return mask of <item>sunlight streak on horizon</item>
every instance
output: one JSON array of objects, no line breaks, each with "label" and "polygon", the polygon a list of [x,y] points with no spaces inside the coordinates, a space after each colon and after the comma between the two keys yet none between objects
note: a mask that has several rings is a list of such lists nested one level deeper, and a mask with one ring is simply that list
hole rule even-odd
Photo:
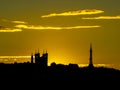
[{"label": "sunlight streak on horizon", "polygon": [[30,56],[0,56],[0,58],[30,58]]},{"label": "sunlight streak on horizon", "polygon": [[[30,64],[31,60],[31,56],[0,56],[0,63],[2,63],[11,64],[16,62],[19,63],[25,63],[29,62]],[[95,67],[104,67],[111,68],[115,68],[120,70],[120,65],[114,64],[104,64],[100,63],[98,64],[94,64]],[[82,64],[78,63],[80,64],[76,63],[72,63],[70,62],[68,63],[64,62],[63,64],[61,61],[61,63],[54,61],[56,64],[56,65],[59,64],[67,65],[72,64],[76,64],[80,67],[83,68],[81,67],[86,67],[90,64],[84,64],[80,63]],[[54,62],[49,62],[49,59],[48,61],[48,66],[49,66]]]}]

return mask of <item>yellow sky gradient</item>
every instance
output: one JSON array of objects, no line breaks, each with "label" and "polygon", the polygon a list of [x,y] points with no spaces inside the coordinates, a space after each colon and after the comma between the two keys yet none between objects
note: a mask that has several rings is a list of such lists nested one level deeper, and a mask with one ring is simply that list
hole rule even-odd
[{"label": "yellow sky gradient", "polygon": [[81,0],[75,0],[77,1],[69,0],[50,0],[52,1],[46,0],[29,0],[29,2],[26,0],[1,0],[0,7],[1,14],[0,15],[0,56],[28,56],[32,53],[39,49],[42,53],[43,50],[47,50],[49,54],[49,63],[51,62],[62,63],[66,64],[67,63],[88,64],[89,54],[89,46],[91,42],[93,46],[93,56],[94,64],[110,65],[119,66],[120,64],[120,41],[119,43],[120,34],[119,36],[120,31],[120,27],[119,22],[120,24],[120,13],[119,9],[120,5],[119,6],[120,1],[108,0],[103,1],[93,0],[92,1],[88,0],[85,1]]}]

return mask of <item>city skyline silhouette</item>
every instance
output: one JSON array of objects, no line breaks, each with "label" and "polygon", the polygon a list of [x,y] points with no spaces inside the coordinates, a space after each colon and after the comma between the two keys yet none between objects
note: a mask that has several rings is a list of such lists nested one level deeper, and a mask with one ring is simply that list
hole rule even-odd
[{"label": "city skyline silhouette", "polygon": [[[27,85],[32,85],[32,87],[37,88],[43,88],[44,85],[56,85],[57,83],[63,85],[61,87],[65,86],[63,87],[73,88],[71,87],[78,88],[80,85],[81,87],[84,85],[92,85],[97,83],[98,85],[101,81],[102,82],[101,87],[107,87],[109,86],[107,85],[112,85],[113,86],[118,84],[120,80],[120,70],[114,68],[100,67],[95,67],[93,62],[93,55],[92,44],[90,44],[89,55],[89,61],[88,66],[84,67],[79,67],[78,64],[74,64],[70,63],[67,65],[62,64],[57,64],[54,62],[53,61],[49,67],[48,64],[48,59],[49,55],[47,51],[42,53],[41,55],[39,51],[31,54],[31,62],[24,63],[20,63],[8,64],[0,63],[0,77],[2,77],[0,82],[7,82],[4,84],[8,85],[11,81],[14,85],[19,86],[15,83],[18,83],[22,85],[21,87],[26,84]],[[89,87],[92,88],[93,86]],[[21,82],[23,83],[20,83]],[[62,84],[61,83],[62,81]],[[105,86],[104,85],[105,83]]]},{"label": "city skyline silhouette", "polygon": [[[4,56],[0,59],[3,59],[0,61],[4,61],[0,63],[7,64],[12,64],[19,63],[17,64],[22,63],[33,63],[31,64],[39,63],[43,63],[38,61],[41,61],[39,60],[40,58],[43,59],[46,57],[46,61],[45,59],[46,63],[46,65],[49,66],[53,63],[55,63],[57,62],[54,61],[50,63],[49,62],[47,50],[45,52],[43,49],[43,53],[40,53],[39,49],[34,51],[36,52],[34,54],[32,51],[31,56],[11,56],[10,59],[16,59],[16,61],[13,60],[12,63],[8,63],[5,63],[4,60],[7,59],[8,59],[8,62],[9,62],[9,56],[7,57],[8,56]],[[120,69],[115,67],[105,65],[103,64],[99,64],[95,65],[95,63],[93,66],[93,59],[92,61],[93,57],[92,52],[93,52],[92,47],[92,43],[90,43],[90,48],[89,52],[90,56],[89,54],[89,59],[88,64],[81,64],[83,63],[80,64],[76,63],[68,62],[68,64],[61,63],[57,63],[58,64],[68,65],[71,64],[76,64],[80,67],[86,67],[87,66],[92,67],[96,66],[97,67],[104,67],[111,68]],[[27,58],[27,60],[23,60],[23,62],[17,60],[18,57],[21,61],[21,59],[19,58],[23,58],[23,59]]]},{"label": "city skyline silhouette", "polygon": [[0,33],[0,89],[5,88],[14,89],[25,89],[24,86],[28,89],[51,89],[68,89],[66,90],[73,89],[73,90],[80,89],[99,89],[103,90],[105,86],[108,90],[113,87],[119,89],[120,73],[120,43],[119,41],[120,37],[119,32],[120,34],[120,9],[120,0],[59,0],[0,0]]}]

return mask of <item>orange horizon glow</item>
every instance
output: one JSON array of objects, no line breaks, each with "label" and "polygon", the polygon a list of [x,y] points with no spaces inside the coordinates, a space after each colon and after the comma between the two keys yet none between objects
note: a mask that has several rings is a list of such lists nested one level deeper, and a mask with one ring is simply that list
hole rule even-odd
[{"label": "orange horizon glow", "polygon": [[[25,63],[25,62],[29,62],[30,63],[31,60],[30,59],[31,59],[31,56],[0,56],[0,63],[11,64],[17,62],[17,63]],[[56,61],[55,59],[59,60],[59,59],[55,58],[52,59],[53,60],[52,62],[49,62],[49,60],[48,60],[48,66],[49,66],[54,62],[57,64],[69,65],[69,64],[77,64],[79,67],[86,67],[87,66],[90,65],[87,63],[87,64],[85,63],[83,64],[82,62],[81,64],[77,64],[77,63],[64,62],[64,60],[62,61],[60,60],[60,61]],[[120,69],[120,65],[114,65],[114,64],[103,64],[103,63],[96,63],[94,64],[95,67],[108,67],[108,68],[116,68],[116,69]],[[17,59],[20,59],[20,60],[17,60]],[[24,60],[21,60],[21,59],[24,59]],[[12,59],[11,61],[10,59]],[[20,58],[22,58],[20,59]],[[29,59],[29,60],[28,60]],[[60,61],[61,61],[61,62]]]}]

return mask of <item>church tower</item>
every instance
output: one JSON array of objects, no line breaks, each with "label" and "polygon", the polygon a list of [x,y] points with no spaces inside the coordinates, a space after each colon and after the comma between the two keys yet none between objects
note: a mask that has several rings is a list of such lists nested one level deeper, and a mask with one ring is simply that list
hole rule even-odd
[{"label": "church tower", "polygon": [[35,64],[40,64],[40,58],[41,60],[40,54],[38,49],[38,52],[35,52]]},{"label": "church tower", "polygon": [[31,55],[31,64],[35,63],[32,61],[34,60],[33,57],[33,52]]},{"label": "church tower", "polygon": [[42,57],[44,61],[43,63],[45,68],[46,67],[48,66],[48,54],[47,49],[45,54],[43,51],[43,56]]},{"label": "church tower", "polygon": [[92,59],[93,61],[92,52],[92,44],[90,44],[90,53],[89,64],[90,69],[91,68],[95,67],[93,66],[93,62]]}]

